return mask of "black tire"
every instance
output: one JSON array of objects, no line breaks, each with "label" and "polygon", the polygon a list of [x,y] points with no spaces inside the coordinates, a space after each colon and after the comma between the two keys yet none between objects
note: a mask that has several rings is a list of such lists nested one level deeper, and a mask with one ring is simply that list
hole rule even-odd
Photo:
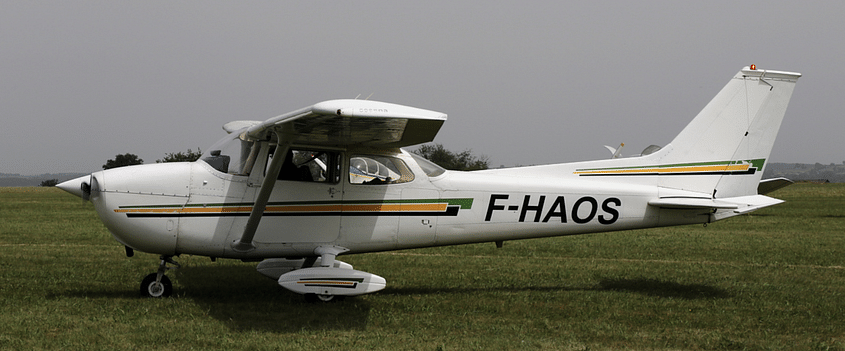
[{"label": "black tire", "polygon": [[312,293],[304,294],[305,301],[309,303],[326,303],[343,301],[346,296],[338,295],[320,295]]},{"label": "black tire", "polygon": [[157,273],[153,273],[146,276],[142,281],[140,288],[140,292],[142,297],[156,298],[169,297],[172,295],[172,284],[170,280],[167,276],[162,276],[160,283],[156,283]]},{"label": "black tire", "polygon": [[318,294],[316,296],[319,301],[326,303],[336,301],[336,295],[322,295]]}]

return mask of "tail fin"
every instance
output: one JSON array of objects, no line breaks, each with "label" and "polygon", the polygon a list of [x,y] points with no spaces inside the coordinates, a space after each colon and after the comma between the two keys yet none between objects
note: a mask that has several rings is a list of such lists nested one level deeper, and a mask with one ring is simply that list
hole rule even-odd
[{"label": "tail fin", "polygon": [[[600,179],[619,183],[658,186],[664,189],[681,190],[698,193],[684,196],[702,199],[725,199],[757,195],[757,188],[797,80],[802,74],[788,72],[757,70],[754,66],[742,68],[728,83],[676,137],[671,143],[658,150],[646,149],[641,157],[618,158],[553,165],[494,170],[488,171],[506,175],[559,176],[563,174],[586,178]],[[681,203],[674,205],[700,207],[700,203],[694,204]],[[676,192],[666,191],[667,196],[675,196]]]},{"label": "tail fin", "polygon": [[661,150],[660,164],[676,166],[677,174],[694,175],[690,177],[660,177],[659,186],[713,194],[712,198],[725,198],[757,194],[757,187],[762,176],[763,168],[769,156],[796,82],[801,75],[797,73],[759,70],[752,66],[743,68],[729,82],[680,133],[672,142]]}]

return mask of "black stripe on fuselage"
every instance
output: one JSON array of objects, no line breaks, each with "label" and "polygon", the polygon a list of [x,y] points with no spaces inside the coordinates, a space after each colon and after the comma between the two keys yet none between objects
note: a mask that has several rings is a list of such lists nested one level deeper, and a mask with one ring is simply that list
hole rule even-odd
[{"label": "black stripe on fuselage", "polygon": [[[269,217],[311,217],[344,216],[377,217],[383,216],[387,217],[400,216],[457,216],[460,209],[459,205],[447,206],[446,211],[362,211],[358,212],[352,211],[336,212],[338,211],[320,212],[265,212],[262,216]],[[247,217],[251,214],[248,212],[211,212],[209,213],[126,213],[127,217],[132,218],[185,218],[208,217]]]}]

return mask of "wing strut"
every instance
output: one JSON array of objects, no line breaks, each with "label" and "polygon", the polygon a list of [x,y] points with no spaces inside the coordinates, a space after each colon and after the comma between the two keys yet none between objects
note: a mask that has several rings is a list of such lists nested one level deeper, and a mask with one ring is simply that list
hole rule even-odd
[{"label": "wing strut", "polygon": [[281,169],[282,164],[286,157],[288,150],[290,147],[290,143],[281,143],[282,137],[277,132],[277,137],[280,142],[277,146],[272,159],[253,207],[241,238],[233,242],[231,246],[234,251],[241,252],[248,252],[256,248],[252,242],[277,179]]}]

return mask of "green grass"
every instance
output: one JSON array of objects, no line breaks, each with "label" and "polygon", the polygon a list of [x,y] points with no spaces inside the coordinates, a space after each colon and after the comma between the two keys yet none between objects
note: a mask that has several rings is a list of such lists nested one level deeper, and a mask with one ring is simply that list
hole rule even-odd
[{"label": "green grass", "polygon": [[772,194],[788,203],[707,226],[689,226],[508,242],[499,250],[492,243],[350,256],[341,258],[357,268],[386,277],[389,286],[379,293],[351,298],[339,303],[311,304],[254,271],[254,264],[186,256],[177,259],[185,268],[167,273],[174,281],[175,297],[167,299],[140,299],[138,291],[140,279],[157,268],[157,256],[140,253],[129,259],[99,221],[90,204],[53,188],[0,188],[0,349],[166,349],[313,350],[342,349],[417,349],[421,350],[514,349],[600,350],[605,349],[667,350],[690,349],[743,350],[845,350],[845,184],[798,184]]}]

